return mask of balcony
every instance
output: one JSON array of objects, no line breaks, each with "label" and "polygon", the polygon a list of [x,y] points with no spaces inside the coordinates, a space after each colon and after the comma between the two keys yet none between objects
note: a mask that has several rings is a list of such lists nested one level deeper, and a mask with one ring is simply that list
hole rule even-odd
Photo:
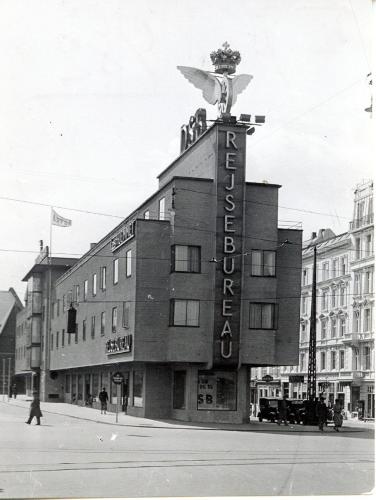
[{"label": "balcony", "polygon": [[343,343],[354,347],[358,347],[359,345],[359,334],[354,332],[350,333],[346,333],[342,338],[342,341]]},{"label": "balcony", "polygon": [[370,214],[354,220],[349,223],[349,230],[352,231],[362,228],[369,225],[373,224],[374,220],[374,214]]}]

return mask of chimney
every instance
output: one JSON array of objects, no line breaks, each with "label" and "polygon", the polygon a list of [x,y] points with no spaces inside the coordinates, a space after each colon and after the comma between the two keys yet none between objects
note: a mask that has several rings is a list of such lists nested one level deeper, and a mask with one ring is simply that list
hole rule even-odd
[{"label": "chimney", "polygon": [[316,232],[312,232],[311,238],[312,240],[316,238],[317,237],[317,233]]},{"label": "chimney", "polygon": [[42,253],[43,249],[43,240],[40,240],[39,242],[40,246],[40,250]]}]

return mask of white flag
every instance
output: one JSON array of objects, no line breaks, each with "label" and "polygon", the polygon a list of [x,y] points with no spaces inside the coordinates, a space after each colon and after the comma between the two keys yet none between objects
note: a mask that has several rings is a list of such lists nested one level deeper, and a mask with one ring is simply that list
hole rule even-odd
[{"label": "white flag", "polygon": [[72,225],[72,221],[70,219],[64,218],[57,214],[57,213],[53,208],[52,210],[52,225],[54,225],[62,227],[67,227]]}]

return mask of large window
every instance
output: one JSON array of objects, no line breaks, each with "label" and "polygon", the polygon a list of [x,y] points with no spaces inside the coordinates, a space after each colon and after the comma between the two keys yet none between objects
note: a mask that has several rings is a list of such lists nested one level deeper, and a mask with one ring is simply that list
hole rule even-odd
[{"label": "large window", "polygon": [[143,372],[141,371],[134,371],[133,374],[133,406],[138,407],[142,407],[143,405]]},{"label": "large window", "polygon": [[201,258],[200,255],[200,247],[196,246],[180,245],[173,245],[172,248],[172,272],[182,272],[199,273],[201,272],[200,265]]},{"label": "large window", "polygon": [[113,307],[112,310],[112,333],[116,333],[117,329],[117,307]]},{"label": "large window", "polygon": [[101,282],[100,284],[101,288],[103,291],[106,290],[106,267],[102,267],[101,270]]},{"label": "large window", "polygon": [[186,372],[181,370],[182,371],[174,371],[173,388],[173,409],[185,409],[185,401],[186,379]]},{"label": "large window", "polygon": [[132,250],[128,250],[126,253],[126,277],[130,277],[132,273]]},{"label": "large window", "polygon": [[199,326],[199,300],[190,300],[172,299],[170,305],[170,326],[191,326],[195,327]]},{"label": "large window", "polygon": [[97,292],[97,274],[95,274],[97,273],[93,274],[92,285],[92,295],[95,296],[96,296]]},{"label": "large window", "polygon": [[100,332],[101,336],[104,336],[105,334],[105,328],[106,318],[106,314],[107,313],[103,312],[101,314],[101,321]]},{"label": "large window", "polygon": [[113,262],[113,284],[117,284],[118,283],[119,269],[119,260],[117,259],[116,258]]},{"label": "large window", "polygon": [[249,329],[277,329],[277,305],[273,303],[249,303]]},{"label": "large window", "polygon": [[251,250],[251,276],[260,276],[275,277],[275,251],[263,250]]},{"label": "large window", "polygon": [[197,410],[221,410],[236,411],[236,401],[237,381],[235,372],[223,371],[198,371],[198,378],[197,405]]}]

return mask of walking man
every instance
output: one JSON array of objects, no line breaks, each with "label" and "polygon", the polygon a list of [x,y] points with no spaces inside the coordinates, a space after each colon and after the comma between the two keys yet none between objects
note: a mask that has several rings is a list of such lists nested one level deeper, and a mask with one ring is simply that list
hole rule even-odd
[{"label": "walking man", "polygon": [[39,396],[37,391],[33,391],[33,399],[31,403],[30,408],[29,419],[25,423],[30,424],[33,418],[36,417],[37,423],[36,425],[40,425],[40,419],[43,415],[40,409],[40,403]]},{"label": "walking man", "polygon": [[319,401],[316,406],[316,415],[318,418],[318,422],[319,430],[323,432],[324,428],[324,424],[326,423],[327,417],[327,407],[324,401],[324,397],[320,397]]},{"label": "walking man", "polygon": [[102,390],[99,394],[99,398],[101,405],[101,414],[106,414],[107,408],[108,394],[104,386]]},{"label": "walking man", "polygon": [[287,398],[286,394],[284,395],[280,405],[278,420],[277,422],[279,426],[281,424],[282,420],[284,421],[284,425],[288,426],[287,419],[288,406],[287,402],[286,398]]}]

